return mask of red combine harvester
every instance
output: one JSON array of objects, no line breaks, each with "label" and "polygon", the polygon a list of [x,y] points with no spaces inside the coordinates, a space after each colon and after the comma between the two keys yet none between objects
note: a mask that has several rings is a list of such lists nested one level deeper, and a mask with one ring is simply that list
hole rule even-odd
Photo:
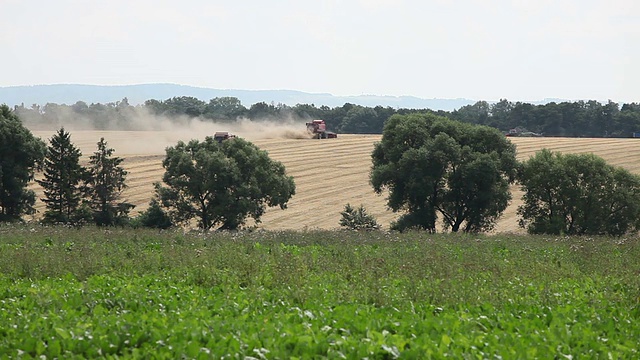
[{"label": "red combine harvester", "polygon": [[324,120],[312,120],[311,122],[307,122],[306,124],[308,132],[313,135],[312,138],[316,139],[337,138],[337,134],[326,130],[326,124]]}]

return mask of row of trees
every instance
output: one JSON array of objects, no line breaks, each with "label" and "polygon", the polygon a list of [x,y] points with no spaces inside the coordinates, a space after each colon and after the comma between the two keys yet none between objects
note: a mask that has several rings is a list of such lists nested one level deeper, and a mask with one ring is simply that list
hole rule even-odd
[{"label": "row of trees", "polygon": [[128,221],[128,213],[135,206],[120,199],[123,191],[126,187],[125,181],[127,173],[121,166],[122,158],[113,156],[114,149],[108,147],[103,137],[97,144],[97,151],[90,156],[88,168],[80,165],[81,152],[71,141],[70,133],[61,128],[50,140],[50,144],[47,149],[43,167],[44,178],[36,181],[44,188],[44,198],[42,199],[46,206],[43,222],[59,224],[93,222],[97,225],[104,226],[125,225]]},{"label": "row of trees", "polygon": [[520,102],[513,103],[506,100],[501,100],[497,103],[490,104],[485,101],[480,101],[472,105],[468,105],[452,112],[448,117],[464,122],[489,126],[503,130],[519,127],[548,136],[587,137],[630,137],[635,132],[640,132],[640,103],[618,104],[609,100],[605,105],[597,101],[553,102],[542,105],[536,105]]},{"label": "row of trees", "polygon": [[[485,126],[473,125],[430,114],[393,115],[385,126],[381,142],[376,144],[372,153],[371,185],[376,193],[388,192],[388,207],[402,214],[391,228],[396,230],[419,229],[434,232],[441,226],[451,231],[480,232],[491,230],[511,199],[510,184],[519,183],[524,192],[524,204],[519,207],[520,225],[531,233],[619,235],[638,230],[640,226],[640,177],[620,168],[611,166],[593,154],[556,154],[544,149],[525,162],[517,162],[515,147],[499,130]],[[239,138],[218,142],[208,136],[204,141],[192,140],[166,149],[164,182],[155,184],[156,192],[149,208],[135,221],[142,226],[192,225],[195,220],[200,228],[207,230],[214,228],[232,230],[243,227],[249,218],[259,223],[266,207],[277,206],[284,209],[296,190],[293,178],[286,175],[284,166],[251,143]],[[46,152],[42,143],[23,128],[16,116],[5,107],[2,111],[0,138],[10,146],[0,148],[0,185],[0,207],[4,221],[19,219],[22,214],[33,212],[34,194],[25,188],[39,163],[44,167],[44,179],[38,181],[45,190],[46,210],[43,221],[54,223],[77,223],[90,219],[102,226],[126,224],[131,205],[119,200],[127,174],[120,166],[122,159],[114,157],[103,138],[98,143],[98,150],[91,156],[87,169],[79,165],[80,152],[71,142],[69,134],[62,129],[51,138]],[[340,225],[355,229],[375,229],[380,227],[363,207],[354,208],[347,204]]]},{"label": "row of trees", "polygon": [[504,131],[518,127],[549,136],[588,137],[630,137],[635,132],[640,132],[640,103],[620,104],[610,101],[605,104],[596,101],[552,102],[542,105],[533,105],[528,103],[503,100],[493,104],[482,100],[450,112],[425,109],[397,109],[382,106],[368,107],[347,103],[339,107],[316,106],[312,104],[299,104],[295,105],[256,103],[247,108],[237,98],[231,97],[214,98],[206,102],[193,97],[182,96],[163,100],[147,100],[143,105],[131,106],[125,97],[122,101],[105,104],[87,104],[81,101],[69,106],[49,103],[42,107],[34,104],[30,109],[19,105],[14,109],[29,126],[48,125],[73,122],[79,124],[85,124],[97,129],[115,128],[129,130],[139,130],[137,120],[143,113],[166,117],[178,121],[184,117],[220,121],[234,121],[240,118],[280,121],[291,119],[324,119],[330,129],[344,133],[382,133],[385,122],[393,115],[403,115],[427,112],[471,124],[486,125]]},{"label": "row of trees", "polygon": [[156,119],[158,126],[161,119],[169,119],[175,122],[180,122],[190,118],[198,118],[205,121],[230,122],[243,118],[258,121],[265,120],[279,122],[294,120],[324,119],[329,128],[344,133],[380,133],[386,119],[393,114],[413,112],[418,110],[396,110],[390,107],[378,106],[371,108],[347,103],[340,107],[330,108],[326,106],[317,107],[313,105],[303,104],[292,106],[281,104],[268,104],[264,102],[257,103],[248,108],[244,107],[238,99],[233,97],[214,98],[207,103],[196,98],[183,96],[163,100],[147,100],[143,105],[131,106],[126,98],[120,101],[106,104],[88,104],[80,100],[72,105],[62,105],[50,103],[43,106],[34,104],[30,107],[16,106],[14,110],[30,128],[44,128],[57,127],[64,124],[100,130],[109,129],[132,130],[154,130],[154,123],[148,119]]},{"label": "row of trees", "polygon": [[640,229],[640,177],[622,168],[609,165],[602,159],[592,154],[561,154],[543,150],[524,162],[517,162],[514,145],[497,130],[486,126],[471,125],[428,114],[414,114],[404,116],[394,115],[386,124],[381,142],[375,145],[372,155],[373,165],[370,179],[376,193],[389,192],[388,205],[392,210],[403,214],[391,227],[396,230],[419,229],[435,232],[439,222],[452,231],[479,232],[491,230],[511,199],[509,185],[518,182],[524,192],[524,204],[519,207],[520,225],[531,233],[541,233],[579,235],[620,235]]},{"label": "row of trees", "polygon": [[103,137],[97,144],[97,151],[90,156],[88,167],[80,166],[81,151],[71,141],[69,133],[62,128],[51,138],[49,146],[45,145],[43,141],[33,136],[30,131],[23,126],[20,120],[5,104],[0,109],[0,221],[16,221],[26,214],[33,214],[36,197],[33,190],[28,189],[27,184],[34,179],[35,170],[43,170],[43,179],[36,180],[44,190],[44,201],[46,208],[42,221],[46,223],[80,223],[90,221],[98,225],[119,225],[125,222],[133,205],[119,201],[122,192],[125,188],[126,171],[121,167],[122,158],[113,156],[113,149],[109,149]]}]

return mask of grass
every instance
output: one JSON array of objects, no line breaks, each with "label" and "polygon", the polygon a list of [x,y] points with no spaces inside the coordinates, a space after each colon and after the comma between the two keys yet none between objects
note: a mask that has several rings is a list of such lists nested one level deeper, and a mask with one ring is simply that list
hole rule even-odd
[{"label": "grass", "polygon": [[487,236],[411,233],[315,231],[301,232],[193,233],[115,229],[9,226],[0,226],[0,357],[93,357],[224,358],[373,358],[510,358],[599,357],[630,358],[640,357],[640,241],[637,237],[619,238],[538,237],[513,235]]}]

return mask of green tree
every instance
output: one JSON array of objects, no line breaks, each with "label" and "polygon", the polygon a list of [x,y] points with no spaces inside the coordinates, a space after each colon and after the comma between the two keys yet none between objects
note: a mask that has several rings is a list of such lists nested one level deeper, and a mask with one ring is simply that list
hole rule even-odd
[{"label": "green tree", "polygon": [[510,113],[514,106],[514,104],[505,99],[500,99],[500,101],[494,104],[490,105],[490,116],[488,120],[488,125],[499,129],[506,130],[511,129],[510,124],[509,117]]},{"label": "green tree", "polygon": [[622,168],[609,165],[601,158],[592,154],[569,154],[555,153],[544,149],[523,163],[518,175],[518,179],[524,192],[524,204],[519,207],[518,213],[521,217],[518,223],[530,233],[539,234],[595,235],[621,235],[638,229],[640,214],[640,177]]},{"label": "green tree", "polygon": [[374,216],[367,212],[363,205],[361,205],[357,208],[353,208],[349,203],[345,207],[345,209],[341,213],[340,225],[346,229],[355,230],[375,230],[381,228]]},{"label": "green tree", "polygon": [[355,106],[349,110],[343,119],[338,130],[339,132],[346,133],[371,133],[375,132],[375,122],[377,119],[378,115],[374,109],[361,106]]},{"label": "green tree", "polygon": [[325,112],[329,110],[326,106],[321,108],[317,108],[314,104],[296,104],[292,110],[296,117],[303,119],[309,119],[307,120],[318,119],[324,119]]},{"label": "green tree", "polygon": [[82,152],[71,142],[70,134],[61,128],[50,140],[45,159],[44,170],[44,179],[36,181],[43,187],[45,197],[41,200],[47,205],[43,221],[47,223],[75,223],[81,220],[80,206],[82,198],[81,182],[86,176],[86,169],[80,165],[79,160]]},{"label": "green tree", "polygon": [[161,229],[168,229],[174,225],[171,219],[161,206],[157,199],[153,198],[149,204],[149,207],[135,218],[131,222],[132,226],[137,227],[141,227]]},{"label": "green tree", "polygon": [[330,109],[321,106],[321,109],[324,113],[322,117],[318,118],[325,120],[328,129],[338,129],[349,111],[353,108],[358,106],[350,103],[345,103],[343,106]]},{"label": "green tree", "polygon": [[163,105],[165,110],[164,114],[169,116],[182,115],[186,115],[190,117],[197,117],[203,114],[206,103],[194,97],[186,96],[182,96],[180,97],[174,97],[163,101]]},{"label": "green tree", "polygon": [[0,222],[19,220],[23,214],[34,214],[35,192],[27,189],[27,185],[33,178],[35,168],[43,161],[45,150],[45,144],[39,138],[35,138],[29,130],[25,128],[16,114],[12,112],[8,106],[0,104]]},{"label": "green tree", "polygon": [[466,105],[452,112],[451,117],[456,120],[467,123],[485,125],[489,124],[489,120],[491,111],[491,106],[485,101],[479,101],[472,105]]},{"label": "green tree", "polygon": [[634,135],[632,134],[640,132],[640,105],[636,104],[624,104],[621,110],[616,117],[616,125],[617,133],[613,135],[624,137],[628,137]]},{"label": "green tree", "polygon": [[158,115],[160,115],[164,113],[167,109],[163,102],[155,99],[148,99],[150,100],[146,100],[144,104],[144,108],[148,110],[151,114]]},{"label": "green tree", "polygon": [[536,107],[535,113],[536,123],[537,125],[532,128],[528,128],[529,131],[540,132],[547,135],[564,136],[566,132],[566,125],[564,124],[564,120],[562,112],[562,107],[554,102],[550,102],[550,103]]},{"label": "green tree", "polygon": [[114,149],[108,148],[107,143],[102,137],[97,144],[97,151],[90,158],[88,171],[87,188],[87,193],[89,197],[89,205],[92,211],[95,223],[99,226],[105,226],[124,225],[127,221],[129,212],[135,206],[124,201],[119,201],[126,186],[125,180],[127,172],[121,165],[123,158],[113,156]]},{"label": "green tree", "polygon": [[392,227],[399,230],[415,227],[435,232],[439,213],[445,227],[453,231],[477,232],[490,230],[506,207],[510,199],[509,184],[515,180],[517,164],[515,156],[515,146],[496,129],[457,122],[430,114],[393,115],[386,123],[381,142],[375,145],[372,155],[373,167],[369,178],[377,194],[389,189],[388,205],[394,212],[401,211],[407,212]]},{"label": "green tree", "polygon": [[205,107],[203,115],[208,118],[216,120],[224,120],[229,121],[234,120],[245,115],[248,110],[243,106],[238,98],[232,97],[217,97],[210,100],[209,102]]},{"label": "green tree", "polygon": [[180,142],[174,147],[167,148],[163,166],[166,170],[163,179],[166,187],[158,185],[156,190],[162,205],[169,210],[169,215],[176,224],[187,224],[196,217],[200,228],[208,230],[216,226],[225,230],[234,230],[240,228],[250,216],[258,223],[267,206],[278,206],[285,210],[288,201],[295,192],[293,177],[286,176],[284,166],[279,162],[271,160],[266,152],[261,150],[251,143],[239,138],[230,139],[219,143],[211,137],[206,137],[204,141],[192,140],[188,143]]},{"label": "green tree", "polygon": [[259,102],[254,104],[249,108],[247,112],[247,116],[252,120],[256,120],[273,119],[278,117],[279,113],[279,109],[273,104],[268,104],[264,102]]}]

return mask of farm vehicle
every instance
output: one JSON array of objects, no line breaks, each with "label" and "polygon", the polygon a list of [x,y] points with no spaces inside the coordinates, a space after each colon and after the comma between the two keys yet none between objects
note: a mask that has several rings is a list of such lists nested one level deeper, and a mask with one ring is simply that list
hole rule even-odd
[{"label": "farm vehicle", "polygon": [[544,134],[532,132],[520,127],[515,128],[509,130],[509,131],[505,133],[505,136],[510,137],[542,137],[543,135]]},{"label": "farm vehicle", "polygon": [[237,136],[226,131],[222,131],[220,132],[216,132],[214,135],[214,140],[215,140],[220,143],[227,139],[234,138]]},{"label": "farm vehicle", "polygon": [[312,138],[316,139],[337,138],[337,134],[326,130],[326,124],[324,120],[313,120],[310,122],[306,122],[307,130],[312,136]]}]

